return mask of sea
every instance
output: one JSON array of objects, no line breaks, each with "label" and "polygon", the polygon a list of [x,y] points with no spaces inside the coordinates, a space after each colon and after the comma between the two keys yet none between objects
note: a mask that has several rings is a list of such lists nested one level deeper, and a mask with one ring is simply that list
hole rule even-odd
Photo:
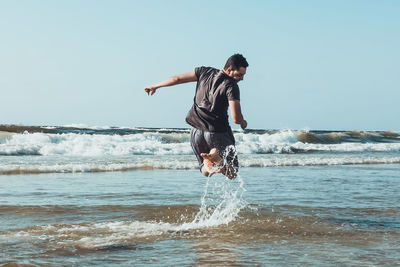
[{"label": "sea", "polygon": [[123,127],[91,127],[83,125],[50,126],[0,125],[0,266],[400,266],[400,134],[395,131],[372,131],[274,130],[269,129],[234,131],[240,168],[237,178],[230,180],[218,173],[210,177],[202,176],[190,145],[190,129]]}]

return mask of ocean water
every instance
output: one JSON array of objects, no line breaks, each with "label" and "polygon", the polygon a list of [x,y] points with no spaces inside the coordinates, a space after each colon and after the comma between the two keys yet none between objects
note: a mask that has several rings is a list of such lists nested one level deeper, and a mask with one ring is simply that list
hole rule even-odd
[{"label": "ocean water", "polygon": [[0,265],[11,263],[38,266],[215,266],[400,266],[400,135],[396,132],[261,130],[235,131],[240,167],[238,178],[229,180],[218,174],[208,178],[201,175],[189,143],[189,129],[165,129],[69,126],[59,127],[33,127],[0,125]]}]

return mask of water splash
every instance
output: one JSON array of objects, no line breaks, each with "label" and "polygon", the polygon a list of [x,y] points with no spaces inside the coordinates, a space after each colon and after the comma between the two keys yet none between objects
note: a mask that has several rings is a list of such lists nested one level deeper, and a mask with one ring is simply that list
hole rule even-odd
[{"label": "water splash", "polygon": [[191,224],[195,225],[198,227],[211,227],[229,223],[235,219],[240,211],[247,206],[247,202],[243,198],[243,193],[246,191],[243,180],[239,174],[235,180],[221,179],[218,176],[213,178],[212,177],[208,177],[203,195],[201,199],[201,207],[195,218]]},{"label": "water splash", "polygon": [[192,223],[196,225],[209,227],[212,226],[216,226],[222,224],[227,224],[235,219],[240,211],[242,209],[247,206],[247,202],[243,198],[243,194],[246,190],[244,187],[244,182],[235,166],[235,160],[237,160],[237,152],[234,146],[228,146],[223,153],[223,162],[222,166],[226,169],[227,175],[233,177],[237,176],[235,180],[221,179],[218,175],[216,178],[208,177],[203,195],[201,199],[201,205],[200,209]]}]

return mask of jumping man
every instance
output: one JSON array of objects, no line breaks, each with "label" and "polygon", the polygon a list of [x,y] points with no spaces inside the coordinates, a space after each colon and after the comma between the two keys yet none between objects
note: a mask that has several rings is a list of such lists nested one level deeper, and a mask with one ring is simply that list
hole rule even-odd
[{"label": "jumping man", "polygon": [[200,170],[204,176],[210,176],[215,173],[221,173],[231,179],[235,178],[238,170],[238,161],[235,149],[235,139],[228,121],[228,116],[227,112],[229,107],[233,122],[240,125],[243,130],[247,127],[247,123],[242,114],[240,102],[240,91],[237,83],[244,78],[248,64],[245,58],[240,54],[235,54],[227,60],[223,70],[219,70],[211,67],[199,67],[192,71],[187,73],[174,76],[151,86],[146,87],[145,92],[149,95],[153,95],[158,88],[191,82],[197,82],[194,103],[186,118],[186,122],[193,127],[191,131],[191,145],[199,163]]}]

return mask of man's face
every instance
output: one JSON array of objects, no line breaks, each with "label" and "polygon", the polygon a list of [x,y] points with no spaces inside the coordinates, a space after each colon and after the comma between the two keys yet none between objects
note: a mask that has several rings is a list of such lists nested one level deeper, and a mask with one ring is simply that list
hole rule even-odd
[{"label": "man's face", "polygon": [[237,83],[242,80],[243,80],[244,76],[246,73],[246,68],[242,67],[241,66],[239,70],[236,70],[228,69],[228,75],[234,79]]}]

